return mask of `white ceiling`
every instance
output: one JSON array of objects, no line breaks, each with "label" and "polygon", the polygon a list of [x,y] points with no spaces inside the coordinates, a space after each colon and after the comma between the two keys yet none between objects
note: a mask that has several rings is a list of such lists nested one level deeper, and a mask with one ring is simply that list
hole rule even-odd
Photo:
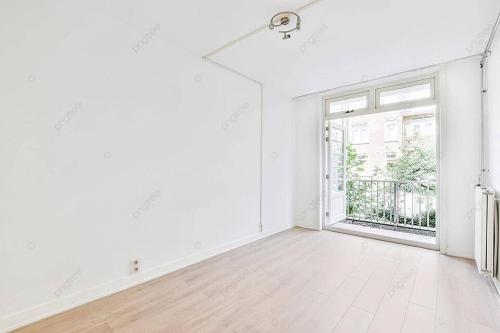
[{"label": "white ceiling", "polygon": [[87,16],[103,15],[107,19],[115,22],[118,29],[124,26],[135,29],[139,35],[143,35],[156,25],[161,26],[157,34],[162,38],[173,42],[172,47],[181,47],[200,56],[224,44],[265,24],[272,15],[281,10],[299,7],[311,0],[254,0],[250,1],[222,0],[89,0],[85,1],[71,0],[45,0],[41,1],[23,0],[0,0],[0,39],[4,44],[10,42],[14,44],[19,38],[24,36],[27,32],[37,34],[37,29],[43,33],[43,37],[57,39],[64,35],[64,31],[49,30],[50,23],[62,30],[68,30],[77,25]]},{"label": "white ceiling", "polygon": [[[292,34],[292,39],[283,42],[279,33],[264,29],[217,53],[213,58],[222,63],[260,81],[281,85],[291,97],[456,59],[480,52],[485,45],[489,31],[500,9],[499,0],[320,0],[300,13],[302,20],[302,31]],[[11,45],[19,45],[20,40],[29,37],[29,41],[42,40],[47,49],[70,36],[71,29],[83,24],[84,17],[100,15],[114,24],[125,33],[131,28],[141,37],[156,25],[160,27],[157,35],[174,48],[180,48],[199,57],[245,34],[268,24],[270,17],[278,11],[293,10],[306,4],[312,0],[254,0],[250,1],[222,0],[92,0],[85,1],[49,0],[35,2],[28,0],[3,0],[0,12],[0,38],[4,47],[0,55],[12,53],[12,60],[19,56]],[[28,47],[22,54],[30,54]]]},{"label": "white ceiling", "polygon": [[[214,55],[214,59],[249,76],[266,83],[280,84],[290,95],[295,96],[376,78],[387,75],[449,61],[479,53],[483,50],[494,22],[500,10],[500,1],[496,0],[352,0],[348,1],[322,0],[299,13],[302,18],[302,31],[293,34],[290,40],[283,41],[277,32],[264,29]],[[267,17],[261,17],[254,25],[266,24]],[[296,7],[289,5],[291,10]]]},{"label": "white ceiling", "polygon": [[292,8],[297,8],[312,0],[253,0],[249,1],[223,0],[92,0],[98,2],[101,10],[111,16],[135,26],[144,30],[156,24],[160,25],[160,37],[174,41],[176,46],[181,46],[185,49],[201,56],[235,39],[268,23],[269,18],[277,12]]}]

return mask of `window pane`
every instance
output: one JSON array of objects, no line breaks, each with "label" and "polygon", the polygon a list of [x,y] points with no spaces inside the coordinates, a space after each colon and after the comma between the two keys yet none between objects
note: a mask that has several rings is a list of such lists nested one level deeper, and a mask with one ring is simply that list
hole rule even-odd
[{"label": "window pane", "polygon": [[332,181],[331,184],[331,189],[332,193],[336,193],[341,192],[344,190],[344,182],[342,181]]},{"label": "window pane", "polygon": [[411,101],[426,99],[431,97],[431,83],[426,83],[424,84],[416,85],[414,86],[397,89],[385,91],[380,92],[380,105],[385,105]]},{"label": "window pane", "polygon": [[351,123],[349,135],[350,133],[350,143],[355,144],[364,144],[369,143],[369,131],[368,122],[364,121],[362,122],[357,122],[352,124]]},{"label": "window pane", "polygon": [[336,101],[330,102],[330,107],[329,112],[332,113],[337,113],[349,111],[354,110],[366,109],[367,107],[367,96],[358,96],[360,97],[356,97],[344,99]]},{"label": "window pane", "polygon": [[342,167],[333,167],[331,171],[331,176],[333,180],[342,180],[344,177],[344,168]]},{"label": "window pane", "polygon": [[344,156],[343,155],[333,154],[331,156],[331,163],[332,167],[342,167],[343,165]]},{"label": "window pane", "polygon": [[331,131],[331,136],[332,140],[337,141],[343,142],[343,131],[338,129],[332,128]]},{"label": "window pane", "polygon": [[337,154],[343,154],[343,143],[337,142],[331,142],[331,152]]},{"label": "window pane", "polygon": [[331,127],[343,128],[345,127],[344,122],[345,122],[344,119],[333,119],[335,120],[331,120],[330,122],[332,126]]}]

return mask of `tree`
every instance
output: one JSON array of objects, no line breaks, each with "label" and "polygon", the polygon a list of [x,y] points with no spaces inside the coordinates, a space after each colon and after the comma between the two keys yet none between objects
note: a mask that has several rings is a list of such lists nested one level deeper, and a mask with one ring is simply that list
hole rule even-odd
[{"label": "tree", "polygon": [[[399,194],[405,199],[407,194],[411,193],[412,206],[414,193],[419,201],[434,196],[436,192],[435,178],[436,172],[436,156],[434,150],[427,148],[416,138],[409,138],[404,142],[400,156],[387,166],[387,174],[389,179],[401,182],[398,186],[399,191],[404,193]],[[428,226],[435,227],[436,218],[435,209],[426,206],[427,209],[413,217],[415,221],[425,221],[428,217]],[[402,219],[406,219],[405,212],[400,212],[400,224]]]},{"label": "tree", "polygon": [[[347,153],[346,156],[346,171],[347,179],[351,180],[359,177],[360,172],[364,171],[365,160],[360,159],[355,148],[352,144],[348,144],[346,148]],[[366,193],[363,187],[355,186],[354,182],[348,180],[347,184],[346,189],[348,208],[347,206],[348,215],[352,214],[357,211],[366,200]]]},{"label": "tree", "polygon": [[363,166],[365,162],[365,161],[359,158],[359,157],[355,148],[352,144],[348,144],[346,148],[347,152],[346,160],[347,178],[351,179],[359,177],[359,172],[365,171],[364,170]]},{"label": "tree", "polygon": [[[435,151],[425,147],[417,136],[405,140],[402,147],[400,148],[401,154],[391,163],[387,167],[387,175],[389,179],[401,182],[434,182],[436,173],[436,156]],[[422,184],[420,189],[435,191],[435,186],[433,186]]]},{"label": "tree", "polygon": [[413,147],[410,149],[402,149],[400,156],[387,166],[387,172],[390,179],[398,181],[429,181],[433,180],[436,172],[436,167],[435,154],[430,150],[419,147]]}]

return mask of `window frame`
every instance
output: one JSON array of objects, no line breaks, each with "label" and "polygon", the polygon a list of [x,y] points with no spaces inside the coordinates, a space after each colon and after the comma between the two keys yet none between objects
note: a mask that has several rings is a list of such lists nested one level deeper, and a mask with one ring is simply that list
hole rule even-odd
[{"label": "window frame", "polygon": [[[337,93],[328,95],[323,95],[322,99],[324,110],[324,120],[340,119],[357,116],[372,114],[380,112],[395,111],[405,109],[411,109],[431,105],[439,105],[439,99],[439,74],[434,72],[429,74],[395,81],[391,81],[371,86],[349,90],[343,90]],[[380,105],[380,93],[382,92],[424,84],[430,83],[431,92],[431,96],[428,98],[395,103],[384,105]],[[330,113],[330,103],[357,97],[367,95],[367,108],[344,112]]]},{"label": "window frame", "polygon": [[[369,109],[370,107],[370,93],[367,89],[366,91],[356,92],[352,92],[338,96],[330,98],[329,99],[325,101],[325,116],[331,115],[330,116],[339,114],[344,115],[344,114],[359,111],[364,111]],[[345,101],[351,99],[356,98],[359,97],[366,97],[367,102],[367,106],[365,108],[345,111],[344,112],[340,112],[330,113],[331,102],[332,103],[341,101]]]},{"label": "window frame", "polygon": [[[393,85],[375,89],[375,108],[379,109],[383,108],[387,110],[394,107],[397,109],[414,108],[415,103],[424,103],[435,100],[435,91],[436,93],[435,84],[435,79],[433,77],[429,78],[415,81],[410,81],[403,83]],[[380,103],[381,97],[381,93],[389,91],[407,88],[417,86],[423,85],[428,83],[430,86],[430,97],[411,101],[405,101],[381,105]]]},{"label": "window frame", "polygon": [[[317,225],[318,230],[332,228],[327,225],[327,218],[325,214],[330,209],[328,198],[325,194],[329,194],[329,183],[325,181],[325,177],[328,173],[325,162],[325,158],[327,151],[327,146],[325,138],[328,137],[327,132],[323,130],[325,124],[333,125],[332,120],[336,121],[340,120],[345,121],[346,118],[362,115],[373,114],[386,111],[385,108],[375,108],[375,94],[373,90],[370,90],[370,108],[366,111],[347,114],[340,113],[332,115],[328,115],[326,105],[327,100],[333,97],[343,96],[355,91],[365,91],[374,88],[388,86],[387,82],[395,84],[418,80],[418,79],[435,78],[435,91],[434,100],[423,103],[414,103],[415,107],[424,106],[435,105],[436,119],[436,140],[435,144],[437,157],[441,155],[441,120],[442,114],[446,109],[446,102],[440,98],[441,93],[444,93],[446,86],[445,80],[441,81],[441,78],[446,78],[446,74],[444,66],[435,66],[432,68],[419,69],[392,75],[378,77],[373,79],[351,83],[338,87],[325,90],[317,93],[319,96],[318,100],[314,99],[315,108],[319,106],[320,110],[317,111],[320,115],[321,120],[319,126],[320,138],[320,144],[322,148],[322,154],[320,157],[320,170],[318,196],[322,198],[318,218],[319,222]],[[436,182],[437,186],[436,207],[436,240],[435,244],[431,244],[416,242],[409,245],[414,245],[435,250],[446,249],[446,220],[442,218],[441,206],[442,201],[441,184],[441,164],[438,162]],[[393,240],[398,243],[407,244],[408,242],[404,240]],[[415,80],[410,80],[412,76]]]}]

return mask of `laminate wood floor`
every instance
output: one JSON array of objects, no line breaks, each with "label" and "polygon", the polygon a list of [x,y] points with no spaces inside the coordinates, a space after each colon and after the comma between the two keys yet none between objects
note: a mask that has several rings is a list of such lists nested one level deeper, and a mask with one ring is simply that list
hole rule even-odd
[{"label": "laminate wood floor", "polygon": [[310,332],[363,332],[404,333],[451,332],[500,332],[500,307],[492,287],[477,271],[472,261],[445,256],[433,251],[373,240],[326,231],[318,232],[295,228],[226,253],[122,292],[85,305],[18,330],[15,332],[83,332],[87,333],[194,332],[285,332],[289,333]]}]

